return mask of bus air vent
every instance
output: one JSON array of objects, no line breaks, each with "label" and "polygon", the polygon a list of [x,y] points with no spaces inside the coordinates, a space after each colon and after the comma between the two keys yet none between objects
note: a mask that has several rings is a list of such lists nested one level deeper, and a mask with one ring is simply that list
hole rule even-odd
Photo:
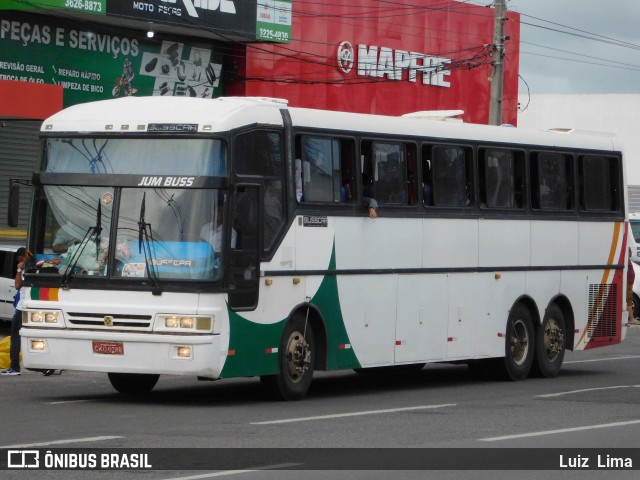
[{"label": "bus air vent", "polygon": [[615,284],[590,284],[589,287],[588,336],[593,341],[608,341],[617,336],[618,330],[618,325],[616,319],[616,313],[619,300],[618,286]]}]

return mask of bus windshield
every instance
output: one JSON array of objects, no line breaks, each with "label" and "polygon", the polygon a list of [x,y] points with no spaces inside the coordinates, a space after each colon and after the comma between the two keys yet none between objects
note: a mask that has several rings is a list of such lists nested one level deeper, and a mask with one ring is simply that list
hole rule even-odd
[{"label": "bus windshield", "polygon": [[223,142],[212,139],[178,138],[165,139],[153,138],[47,138],[44,171],[48,173],[103,174],[180,175],[207,176],[224,176],[227,172],[227,165]]},{"label": "bus windshield", "polygon": [[[63,279],[69,276],[89,276],[94,278],[129,279],[216,281],[223,276],[225,232],[223,214],[227,196],[220,189],[141,188],[86,186],[57,186],[45,185],[37,196],[38,208],[34,262],[27,272],[36,274],[61,275]],[[235,229],[231,236],[231,246],[235,249]]]}]

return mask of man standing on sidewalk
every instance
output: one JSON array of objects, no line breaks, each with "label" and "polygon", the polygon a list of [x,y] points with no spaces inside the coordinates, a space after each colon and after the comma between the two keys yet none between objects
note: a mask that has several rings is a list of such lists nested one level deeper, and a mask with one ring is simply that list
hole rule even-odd
[{"label": "man standing on sidewalk", "polygon": [[13,376],[20,375],[20,337],[19,332],[22,326],[22,317],[23,299],[20,290],[23,284],[23,273],[26,257],[26,249],[22,247],[16,251],[17,265],[17,269],[15,279],[15,287],[17,292],[18,300],[15,306],[16,310],[11,322],[10,357],[11,364],[9,368],[0,372],[0,375],[9,376]]}]

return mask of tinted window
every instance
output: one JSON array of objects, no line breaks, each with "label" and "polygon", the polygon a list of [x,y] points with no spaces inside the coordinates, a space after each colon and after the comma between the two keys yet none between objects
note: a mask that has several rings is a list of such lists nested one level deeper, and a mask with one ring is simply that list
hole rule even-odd
[{"label": "tinted window", "polygon": [[337,139],[312,137],[303,137],[302,142],[301,173],[302,177],[303,198],[304,202],[341,202],[341,176],[339,143]]},{"label": "tinted window", "polygon": [[423,200],[425,205],[448,207],[462,207],[470,205],[470,187],[471,151],[460,146],[435,146],[431,148],[425,148],[425,156],[423,160]]},{"label": "tinted window", "polygon": [[374,142],[367,141],[362,143],[363,169],[362,177],[363,185],[363,196],[375,198],[379,204],[396,205],[406,205],[412,203],[413,197],[410,193],[408,185],[413,183],[407,159],[407,145],[398,143]]},{"label": "tinted window", "polygon": [[283,198],[284,191],[283,178],[283,165],[282,142],[279,133],[267,131],[258,130],[238,135],[235,142],[235,170],[238,175],[249,175],[263,177],[263,223],[264,227],[263,244],[265,250],[270,249],[274,242],[280,229],[284,223]]},{"label": "tinted window", "polygon": [[565,210],[573,208],[572,190],[572,156],[560,153],[533,153],[531,156],[531,174],[532,196],[533,208],[553,210]]},{"label": "tinted window", "polygon": [[353,140],[346,138],[324,137],[300,136],[296,141],[295,177],[296,199],[299,202],[348,203],[353,201],[353,195],[356,184],[355,177],[355,149]]},{"label": "tinted window", "polygon": [[619,164],[617,158],[591,155],[579,157],[580,172],[579,176],[580,180],[580,203],[581,209],[588,211],[615,211],[619,210],[618,190],[619,180],[620,179]]},{"label": "tinted window", "polygon": [[237,136],[235,143],[235,170],[237,174],[242,175],[267,176],[281,176],[282,172],[283,156],[281,150],[281,139],[278,133],[259,130],[246,133]]},{"label": "tinted window", "polygon": [[503,149],[482,149],[480,154],[481,192],[481,200],[484,206],[491,208],[522,208],[524,204],[524,161],[521,153]]},{"label": "tinted window", "polygon": [[11,279],[15,279],[15,252],[3,250],[0,250],[0,276]]}]

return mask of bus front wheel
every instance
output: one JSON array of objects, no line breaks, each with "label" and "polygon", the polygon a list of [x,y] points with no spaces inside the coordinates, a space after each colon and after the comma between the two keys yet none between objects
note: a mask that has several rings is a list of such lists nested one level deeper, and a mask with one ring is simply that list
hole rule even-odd
[{"label": "bus front wheel", "polygon": [[266,375],[261,377],[261,382],[271,396],[275,398],[288,401],[301,399],[309,389],[313,376],[315,357],[315,348],[313,331],[310,323],[301,317],[295,317],[288,322],[283,331],[278,352],[278,373],[274,375]]},{"label": "bus front wheel", "polygon": [[527,377],[532,367],[535,346],[534,341],[534,332],[532,316],[528,308],[522,304],[518,304],[511,311],[508,318],[505,345],[505,356],[501,364],[500,372],[505,379],[510,380],[521,380]]},{"label": "bus front wheel", "polygon": [[128,395],[139,395],[149,393],[154,388],[160,376],[156,374],[139,374],[117,373],[108,373],[108,377],[113,387],[120,393]]},{"label": "bus front wheel", "polygon": [[564,317],[563,313],[557,305],[551,305],[547,310],[542,323],[536,333],[536,339],[535,358],[532,369],[532,374],[539,377],[552,378],[557,376],[562,365],[565,351],[565,339],[566,331]]}]

